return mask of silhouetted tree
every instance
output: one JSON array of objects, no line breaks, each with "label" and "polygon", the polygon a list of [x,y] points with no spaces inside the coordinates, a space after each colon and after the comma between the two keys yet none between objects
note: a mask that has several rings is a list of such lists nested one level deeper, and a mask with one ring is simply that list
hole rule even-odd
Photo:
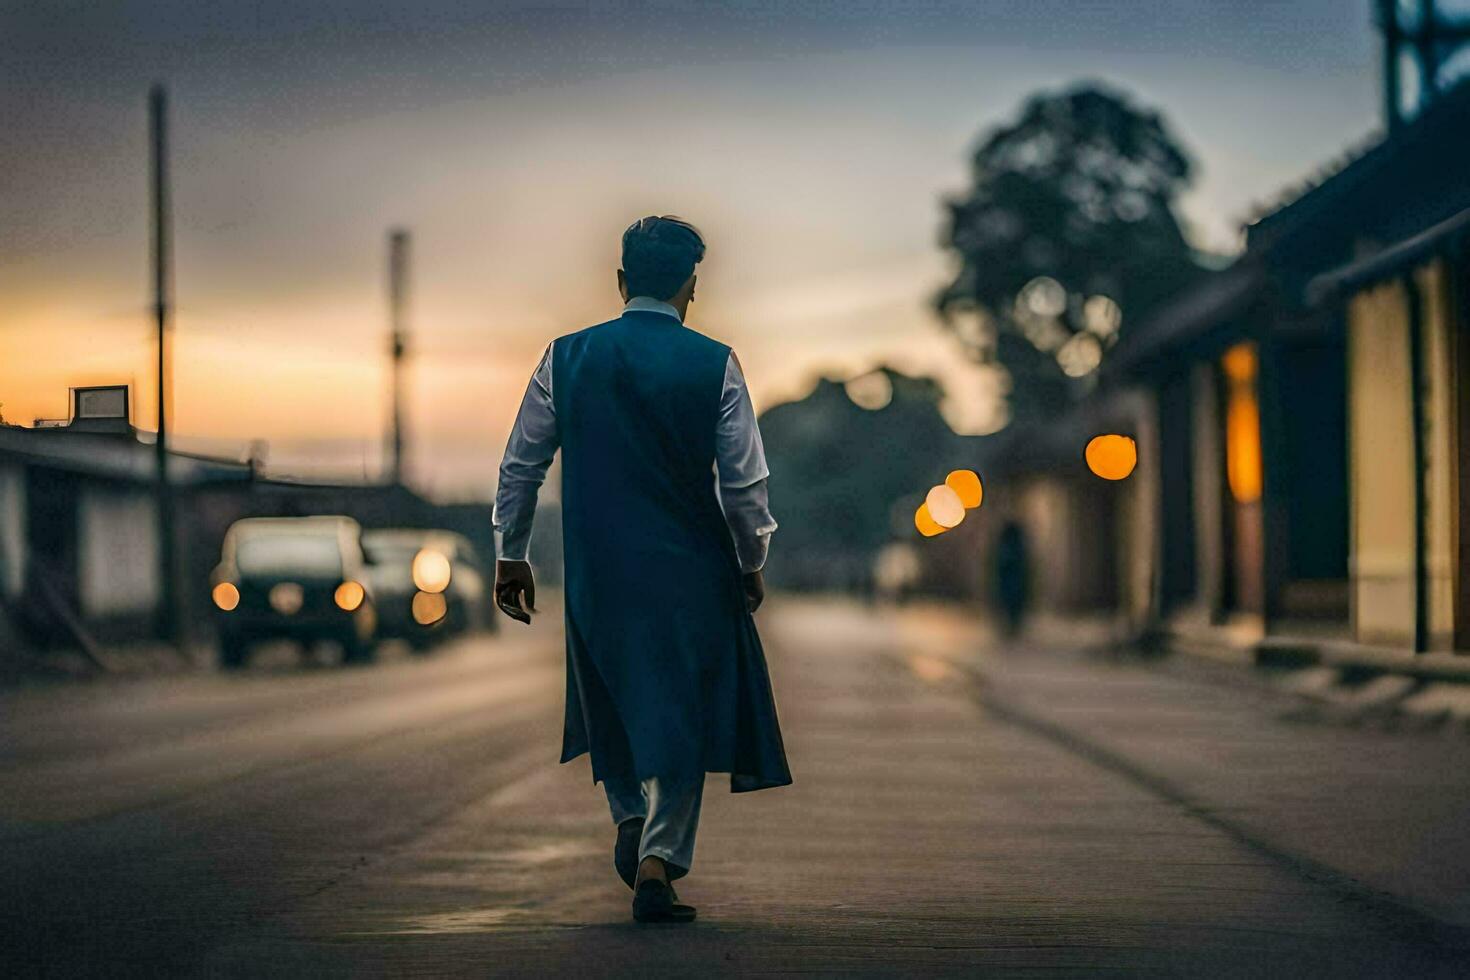
[{"label": "silhouetted tree", "polygon": [[1190,162],[1158,113],[1135,107],[1123,94],[1090,83],[1064,92],[1031,97],[1015,122],[989,131],[973,155],[971,189],[944,202],[949,216],[942,243],[961,260],[955,279],[935,299],[936,310],[977,361],[998,361],[1012,374],[1012,418],[1047,416],[1066,404],[1070,379],[1091,375],[1125,323],[1135,322],[1200,271],[1174,212],[1174,203],[1191,178]]},{"label": "silhouetted tree", "polygon": [[[956,435],[940,413],[943,390],[937,381],[882,368],[848,384],[824,378],[805,399],[772,407],[759,417],[771,472],[772,508],[780,522],[780,554],[770,564],[767,577],[781,587],[815,589],[861,589],[866,587],[878,549],[896,537],[915,537],[911,516],[927,490],[953,468],[976,465],[977,440]],[[864,383],[877,397],[862,408],[850,394]]]}]

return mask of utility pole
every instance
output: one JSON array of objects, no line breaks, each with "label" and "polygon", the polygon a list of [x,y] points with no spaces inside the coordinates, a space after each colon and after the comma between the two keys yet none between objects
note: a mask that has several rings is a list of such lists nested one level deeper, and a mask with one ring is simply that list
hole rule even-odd
[{"label": "utility pole", "polygon": [[1378,24],[1383,39],[1382,50],[1382,75],[1385,125],[1391,134],[1397,131],[1402,123],[1402,110],[1399,57],[1402,40],[1402,31],[1396,7],[1397,0],[1377,0]]},{"label": "utility pole", "polygon": [[403,461],[404,443],[402,393],[403,389],[402,372],[406,346],[405,310],[407,302],[407,284],[410,241],[409,231],[402,229],[392,229],[389,234],[389,284],[391,379],[391,422],[389,472],[390,482],[400,485],[403,481]]},{"label": "utility pole", "polygon": [[157,430],[155,446],[157,505],[159,595],[158,630],[161,637],[177,646],[181,643],[177,565],[175,544],[173,496],[167,466],[167,434],[169,385],[167,353],[169,326],[169,294],[171,249],[169,184],[167,146],[167,94],[162,84],[155,84],[149,94],[152,218],[152,286],[157,346]]}]

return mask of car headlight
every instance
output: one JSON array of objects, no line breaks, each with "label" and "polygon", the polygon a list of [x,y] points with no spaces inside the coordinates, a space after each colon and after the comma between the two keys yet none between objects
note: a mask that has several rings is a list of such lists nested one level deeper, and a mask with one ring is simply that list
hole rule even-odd
[{"label": "car headlight", "polygon": [[348,580],[341,583],[334,592],[334,600],[337,606],[344,611],[351,612],[362,606],[365,596],[365,591],[362,585],[356,581]]},{"label": "car headlight", "polygon": [[412,563],[412,576],[415,586],[424,593],[441,593],[448,587],[452,574],[452,568],[448,559],[443,553],[431,548],[423,548],[415,556]]},{"label": "car headlight", "polygon": [[412,598],[411,609],[415,622],[422,626],[431,626],[444,618],[447,612],[447,603],[443,595],[439,593],[429,593],[420,591]]},{"label": "car headlight", "polygon": [[238,589],[233,583],[225,581],[215,585],[211,593],[212,600],[219,609],[226,612],[234,610],[240,603],[240,594]]}]

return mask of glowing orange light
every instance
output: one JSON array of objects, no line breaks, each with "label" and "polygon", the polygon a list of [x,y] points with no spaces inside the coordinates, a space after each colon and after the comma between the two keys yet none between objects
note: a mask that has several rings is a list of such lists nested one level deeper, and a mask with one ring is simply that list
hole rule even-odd
[{"label": "glowing orange light", "polygon": [[360,583],[349,580],[340,584],[335,591],[334,600],[338,607],[345,611],[351,612],[360,607],[365,597],[365,590]]},{"label": "glowing orange light", "polygon": [[1087,445],[1084,454],[1087,465],[1094,474],[1104,479],[1116,481],[1124,479],[1132,473],[1137,464],[1137,448],[1135,440],[1126,436],[1115,434],[1105,434],[1094,437]]},{"label": "glowing orange light", "polygon": [[239,605],[240,595],[236,586],[229,582],[221,582],[213,588],[211,595],[214,602],[221,611],[232,611]]},{"label": "glowing orange light", "polygon": [[962,522],[965,516],[965,508],[958,494],[951,488],[945,485],[938,485],[930,489],[926,497],[925,504],[931,517],[937,523],[946,528],[953,528]]},{"label": "glowing orange light", "polygon": [[983,498],[983,486],[978,474],[970,470],[957,470],[952,472],[946,477],[945,484],[958,495],[963,505],[967,510],[976,508],[980,506]]},{"label": "glowing orange light", "polygon": [[1253,382],[1257,372],[1257,359],[1253,344],[1246,342],[1233,346],[1222,355],[1221,366],[1228,379],[1234,382]]},{"label": "glowing orange light", "polygon": [[443,595],[438,593],[428,593],[420,591],[416,593],[411,603],[411,612],[416,623],[423,626],[429,626],[443,619],[447,612],[447,603]]},{"label": "glowing orange light", "polygon": [[929,512],[926,504],[921,504],[915,513],[914,521],[919,532],[926,537],[933,537],[945,532],[948,529],[934,521]]},{"label": "glowing orange light", "polygon": [[1227,396],[1225,427],[1227,484],[1234,499],[1241,504],[1255,503],[1261,498],[1263,478],[1259,404],[1256,391],[1257,357],[1254,345],[1244,342],[1231,348],[1222,356],[1221,365],[1226,378]]}]

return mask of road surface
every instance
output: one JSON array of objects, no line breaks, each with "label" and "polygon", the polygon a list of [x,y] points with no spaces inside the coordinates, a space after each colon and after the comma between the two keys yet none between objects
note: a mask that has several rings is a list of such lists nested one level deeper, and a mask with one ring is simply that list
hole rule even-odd
[{"label": "road surface", "polygon": [[[611,871],[612,826],[585,762],[557,766],[563,676],[556,614],[416,660],[402,654],[363,670],[266,662],[239,676],[203,675],[11,690],[0,698],[0,975],[373,976],[700,974],[706,973],[1458,976],[1470,968],[1453,873],[1434,880],[1433,840],[1422,872],[1398,852],[1351,865],[1405,829],[1378,826],[1313,853],[1314,831],[1380,791],[1333,768],[1335,739],[1395,740],[1396,735],[1293,724],[1268,697],[1137,666],[1115,669],[1039,651],[990,654],[966,617],[937,610],[873,611],[848,603],[777,600],[761,616],[796,785],[733,797],[723,776],[710,776],[695,870],[680,892],[701,911],[695,926],[638,927],[629,920],[629,893]],[[1462,741],[1436,736],[1393,750],[1438,772],[1422,799],[1452,813],[1465,799],[1470,766]],[[1250,738],[1259,778],[1217,778],[1230,757],[1215,754],[1211,724]],[[1323,746],[1314,763],[1336,799],[1303,790],[1302,740]],[[1273,783],[1272,749],[1288,763]],[[1400,876],[1375,880],[1374,860]]]}]

